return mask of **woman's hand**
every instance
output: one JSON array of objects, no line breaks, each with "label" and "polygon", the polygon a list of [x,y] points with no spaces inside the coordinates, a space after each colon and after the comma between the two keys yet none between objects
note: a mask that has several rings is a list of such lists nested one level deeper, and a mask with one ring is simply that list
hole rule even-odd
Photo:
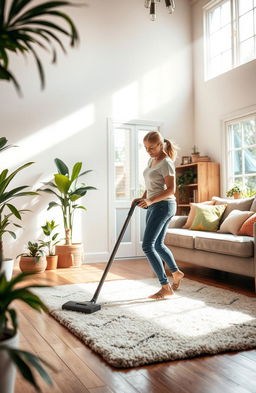
[{"label": "woman's hand", "polygon": [[138,206],[142,208],[146,208],[150,206],[153,202],[149,199],[145,198],[141,198],[139,204],[138,202]]}]

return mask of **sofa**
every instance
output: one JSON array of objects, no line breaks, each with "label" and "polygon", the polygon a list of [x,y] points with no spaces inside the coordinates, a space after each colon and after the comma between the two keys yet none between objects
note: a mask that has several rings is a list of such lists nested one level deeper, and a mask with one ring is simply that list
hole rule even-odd
[{"label": "sofa", "polygon": [[[183,228],[188,218],[187,216],[174,216],[169,225],[165,239],[165,243],[171,250],[176,260],[205,267],[242,275],[253,277],[255,281],[255,289],[256,287],[256,252],[255,248],[256,230],[256,223],[253,224],[253,231],[252,236],[235,235],[227,232],[225,233],[217,231],[211,232],[212,231],[196,230]],[[220,221],[220,225],[229,217],[230,213],[234,215],[239,210],[245,212],[251,213],[255,218],[256,206],[256,197],[236,200],[232,199],[213,197],[213,204],[225,204],[226,206]],[[231,213],[234,209],[236,212]]]}]

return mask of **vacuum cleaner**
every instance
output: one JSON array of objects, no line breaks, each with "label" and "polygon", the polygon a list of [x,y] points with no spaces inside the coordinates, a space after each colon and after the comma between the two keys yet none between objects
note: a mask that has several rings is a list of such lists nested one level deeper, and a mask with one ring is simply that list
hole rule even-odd
[{"label": "vacuum cleaner", "polygon": [[68,301],[62,305],[62,309],[80,312],[90,314],[95,312],[101,309],[101,305],[96,303],[98,297],[106,277],[114,260],[114,258],[120,244],[126,229],[134,212],[135,208],[140,201],[138,200],[132,204],[130,208],[126,219],[120,233],[115,245],[108,262],[102,276],[97,288],[91,300],[82,302]]}]

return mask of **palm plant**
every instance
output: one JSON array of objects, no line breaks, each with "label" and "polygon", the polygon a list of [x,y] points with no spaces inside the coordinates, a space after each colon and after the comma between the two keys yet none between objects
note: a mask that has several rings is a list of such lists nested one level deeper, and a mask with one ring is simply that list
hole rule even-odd
[{"label": "palm plant", "polygon": [[[0,79],[13,82],[18,92],[20,92],[20,86],[15,77],[9,68],[9,55],[12,51],[16,54],[32,54],[35,60],[38,70],[42,89],[45,85],[45,77],[42,63],[36,51],[36,46],[46,50],[50,50],[52,55],[52,63],[56,63],[57,57],[56,44],[66,53],[65,47],[58,36],[60,34],[69,37],[70,41],[70,46],[73,47],[78,41],[78,32],[71,18],[65,13],[59,11],[59,7],[76,5],[68,1],[44,1],[40,4],[34,5],[29,8],[36,0],[8,0],[9,7],[6,0],[0,0]],[[57,18],[68,25],[68,29],[64,28],[56,23],[44,18],[50,16]]]},{"label": "palm plant", "polygon": [[76,209],[80,209],[87,210],[84,206],[77,204],[77,200],[85,196],[88,190],[95,190],[96,188],[91,186],[87,186],[85,183],[77,184],[78,178],[92,171],[88,170],[81,173],[82,163],[80,162],[75,163],[72,169],[71,174],[66,164],[60,159],[57,158],[54,160],[57,167],[58,174],[54,174],[54,180],[43,184],[52,187],[42,188],[37,191],[42,191],[48,193],[54,194],[58,199],[59,203],[54,201],[50,202],[48,206],[48,210],[56,206],[61,208],[63,218],[63,222],[65,231],[65,245],[72,245],[72,234],[74,214]]}]

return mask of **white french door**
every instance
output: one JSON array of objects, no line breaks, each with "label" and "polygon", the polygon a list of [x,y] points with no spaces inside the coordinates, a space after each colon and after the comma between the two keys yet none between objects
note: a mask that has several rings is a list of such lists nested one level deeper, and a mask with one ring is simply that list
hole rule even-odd
[{"label": "white french door", "polygon": [[[145,189],[144,186],[143,171],[147,164],[149,157],[145,150],[143,143],[144,136],[150,131],[160,130],[160,124],[154,123],[135,123],[129,122],[125,123],[115,122],[109,119],[109,246],[110,250],[113,248],[127,216],[129,210],[133,199],[142,195]],[[141,247],[144,231],[146,210],[136,207],[125,233],[116,255],[118,257],[138,257],[144,255]]]}]

